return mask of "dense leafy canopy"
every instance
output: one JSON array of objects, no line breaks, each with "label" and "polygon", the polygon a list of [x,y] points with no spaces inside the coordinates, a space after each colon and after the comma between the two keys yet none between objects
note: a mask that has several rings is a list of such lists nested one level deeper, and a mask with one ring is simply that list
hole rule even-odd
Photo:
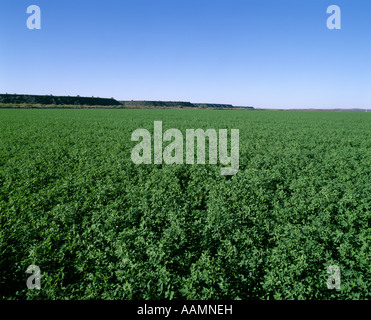
[{"label": "dense leafy canopy", "polygon": [[[371,173],[371,114],[342,112],[157,110],[0,110],[0,297],[7,299],[324,299],[369,299],[371,283],[370,257]],[[184,132],[189,128],[240,129],[240,171],[234,176],[221,176],[219,165],[136,165],[131,162],[130,153],[135,144],[129,138],[136,128],[152,129],[154,120],[163,120],[164,129],[177,128]],[[32,264],[38,265],[42,271],[41,290],[29,290],[26,286],[26,268]],[[341,291],[329,290],[326,285],[329,275],[326,271],[331,264],[341,268]]]}]

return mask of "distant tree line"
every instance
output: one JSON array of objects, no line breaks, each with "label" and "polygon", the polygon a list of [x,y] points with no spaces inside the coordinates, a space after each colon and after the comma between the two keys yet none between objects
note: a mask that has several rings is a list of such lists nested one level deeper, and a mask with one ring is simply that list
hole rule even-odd
[{"label": "distant tree line", "polygon": [[71,96],[64,96],[42,95],[32,95],[10,94],[0,94],[0,103],[7,104],[30,104],[53,105],[77,105],[100,106],[106,106],[121,105],[121,103],[114,99],[89,97]]},{"label": "distant tree line", "polygon": [[138,101],[132,100],[130,101],[120,101],[124,106],[129,107],[157,107],[164,108],[168,107],[177,108],[185,108],[183,107],[192,108],[199,108],[203,109],[210,108],[240,108],[253,109],[253,107],[234,107],[233,105],[229,104],[220,104],[200,103],[196,103],[177,101]]},{"label": "distant tree line", "polygon": [[177,108],[188,107],[196,107],[195,105],[189,102],[177,101],[137,101],[132,100],[128,101],[120,101],[124,106],[131,107],[173,107]]},{"label": "distant tree line", "polygon": [[204,103],[200,104],[196,103],[197,104],[193,104],[197,107],[202,108],[233,108],[233,105],[227,104],[216,104]]},{"label": "distant tree line", "polygon": [[193,103],[181,101],[137,101],[133,100],[127,101],[118,101],[113,98],[83,97],[77,96],[64,96],[42,95],[7,94],[0,94],[0,108],[10,108],[14,107],[27,108],[52,108],[60,106],[72,107],[76,108],[93,106],[97,107],[104,106],[109,108],[113,107],[118,108],[190,108],[205,109],[209,108],[226,109],[234,109],[238,108],[253,109],[253,107],[238,107],[228,104]]}]

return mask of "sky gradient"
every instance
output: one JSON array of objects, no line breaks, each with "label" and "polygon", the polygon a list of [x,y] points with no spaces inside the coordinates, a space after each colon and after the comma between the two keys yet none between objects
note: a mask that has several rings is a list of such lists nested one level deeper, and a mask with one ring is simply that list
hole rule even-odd
[{"label": "sky gradient", "polygon": [[[200,0],[113,0],[97,1],[3,0],[0,5],[0,93],[71,95],[106,97],[121,100],[163,100],[188,101],[196,103],[223,103],[268,108],[371,108],[371,1],[367,0]],[[41,30],[28,30],[26,24],[28,16],[26,12],[28,5],[38,5],[41,10]],[[341,30],[329,30],[325,24],[330,15],[326,13],[327,7],[335,4],[341,8]]]}]

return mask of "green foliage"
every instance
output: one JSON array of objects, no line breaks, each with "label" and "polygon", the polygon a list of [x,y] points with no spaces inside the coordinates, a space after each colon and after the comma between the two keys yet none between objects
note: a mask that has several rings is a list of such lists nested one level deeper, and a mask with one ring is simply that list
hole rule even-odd
[{"label": "green foliage", "polygon": [[[365,113],[181,110],[0,110],[0,298],[7,299],[369,299],[371,283],[370,257],[371,169],[371,114]],[[164,129],[177,128],[184,132],[189,128],[240,129],[240,171],[233,177],[221,176],[218,165],[134,165],[129,157],[134,144],[130,140],[131,133],[138,128],[152,129],[154,120],[163,120]],[[42,273],[41,290],[27,290],[25,269],[31,264],[39,265]],[[341,291],[328,290],[326,284],[328,278],[327,267],[334,264],[341,268]]]}]

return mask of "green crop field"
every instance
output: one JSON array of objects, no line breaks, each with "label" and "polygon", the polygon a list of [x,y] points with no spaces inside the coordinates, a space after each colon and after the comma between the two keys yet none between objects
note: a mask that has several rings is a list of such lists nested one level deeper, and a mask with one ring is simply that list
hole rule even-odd
[{"label": "green crop field", "polygon": [[[371,203],[371,113],[341,112],[214,110],[9,110],[0,110],[0,298],[5,299],[370,299],[371,291],[370,231]],[[135,165],[131,159],[131,150],[137,143],[131,141],[131,133],[140,127],[152,131],[155,120],[163,121],[163,129],[176,128],[183,132],[187,129],[240,129],[240,164],[238,173],[233,176],[221,176],[220,165]],[[41,289],[29,290],[26,285],[28,265],[38,265],[41,271]],[[337,265],[341,272],[341,289],[329,290],[327,267]]]}]

